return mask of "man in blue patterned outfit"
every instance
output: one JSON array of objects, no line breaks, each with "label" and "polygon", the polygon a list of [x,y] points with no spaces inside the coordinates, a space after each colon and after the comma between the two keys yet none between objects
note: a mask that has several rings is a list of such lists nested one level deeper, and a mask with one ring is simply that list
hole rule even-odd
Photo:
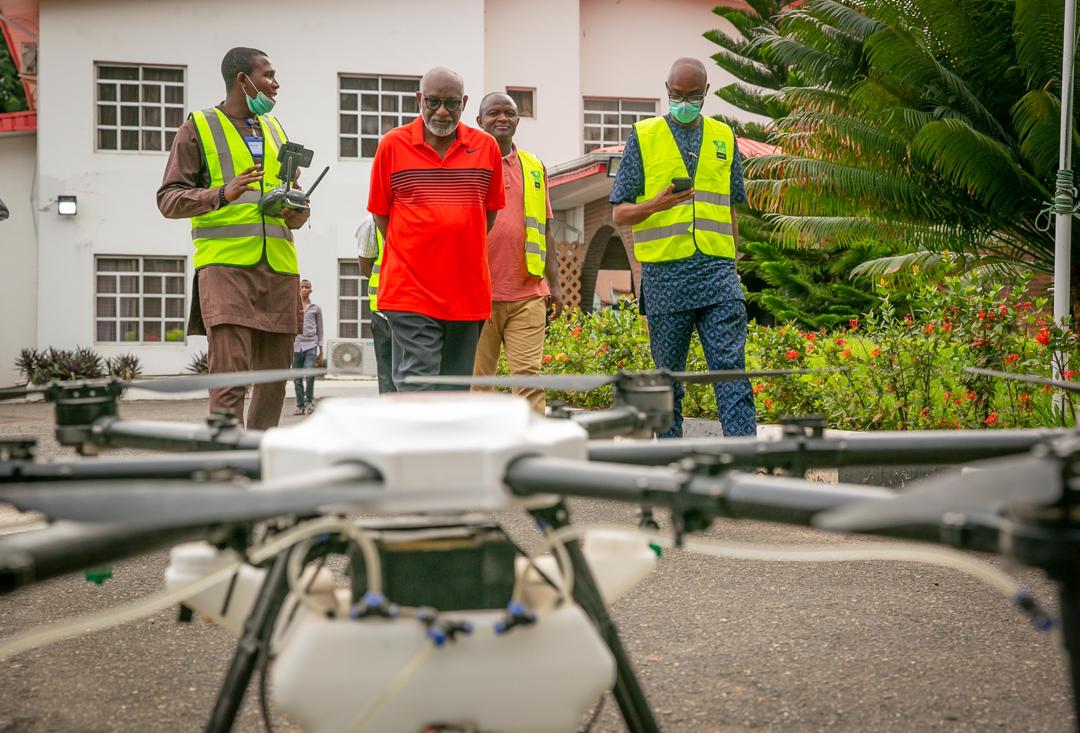
[{"label": "man in blue patterned outfit", "polygon": [[[733,204],[746,201],[740,157],[729,127],[699,114],[708,88],[705,66],[698,59],[684,58],[675,61],[668,76],[669,115],[637,123],[628,139],[610,198],[615,224],[634,227],[635,255],[641,263],[641,307],[649,322],[651,351],[656,367],[676,371],[685,369],[691,337],[696,326],[709,369],[744,369],[747,320],[744,296],[735,266],[736,225]],[[752,390],[747,379],[714,385],[719,418],[725,436],[756,435],[756,420]],[[681,437],[683,384],[675,382],[675,419],[671,429],[659,437]],[[667,179],[686,176],[692,180],[690,189],[679,192]],[[683,159],[680,167],[671,140]]]}]

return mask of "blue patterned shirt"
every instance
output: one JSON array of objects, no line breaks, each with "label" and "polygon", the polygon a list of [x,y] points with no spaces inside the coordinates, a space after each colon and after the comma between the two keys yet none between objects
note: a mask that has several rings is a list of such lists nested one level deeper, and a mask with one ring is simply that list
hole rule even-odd
[{"label": "blue patterned shirt", "polygon": [[[744,299],[734,260],[706,255],[696,249],[692,256],[679,260],[641,264],[642,313],[660,314],[697,309],[725,301]],[[627,141],[609,200],[611,204],[635,203],[638,196],[643,195],[645,177],[640,148],[634,130]],[[687,127],[674,123],[669,116],[665,116],[690,177],[695,177],[698,156],[702,142],[702,126]],[[746,202],[740,154],[737,143],[732,157],[730,194],[732,204]]]}]

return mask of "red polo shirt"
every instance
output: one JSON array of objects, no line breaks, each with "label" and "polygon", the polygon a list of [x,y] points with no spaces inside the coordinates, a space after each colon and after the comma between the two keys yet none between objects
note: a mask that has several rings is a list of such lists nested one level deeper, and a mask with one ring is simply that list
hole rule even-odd
[{"label": "red polo shirt", "polygon": [[443,160],[424,140],[423,120],[418,116],[413,122],[390,131],[381,139],[373,163],[368,209],[372,214],[389,217],[386,252],[380,273],[379,310],[418,313],[447,321],[486,320],[491,314],[491,285],[488,267],[486,212],[502,209],[505,203],[502,176],[502,161],[497,142],[486,133],[459,123],[455,138]]}]

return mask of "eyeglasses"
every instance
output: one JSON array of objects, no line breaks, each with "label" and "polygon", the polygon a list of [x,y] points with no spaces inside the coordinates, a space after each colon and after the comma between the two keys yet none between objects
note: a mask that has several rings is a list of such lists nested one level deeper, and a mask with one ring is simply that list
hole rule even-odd
[{"label": "eyeglasses", "polygon": [[445,98],[445,99],[423,96],[422,98],[427,109],[434,112],[443,107],[449,112],[454,112],[460,110],[463,100],[460,98]]},{"label": "eyeglasses", "polygon": [[699,95],[687,96],[669,95],[669,102],[674,103],[687,103],[695,105],[704,103],[705,94]]}]

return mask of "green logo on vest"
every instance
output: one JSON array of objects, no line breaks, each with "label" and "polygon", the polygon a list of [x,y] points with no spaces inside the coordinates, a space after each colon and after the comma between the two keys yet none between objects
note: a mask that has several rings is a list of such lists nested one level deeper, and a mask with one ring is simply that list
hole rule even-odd
[{"label": "green logo on vest", "polygon": [[727,152],[726,143],[721,140],[713,140],[716,152],[716,158],[720,160],[727,160]]},{"label": "green logo on vest", "polygon": [[530,171],[534,183],[534,187],[538,190],[542,188],[542,182],[543,180],[541,171],[532,170],[534,171]]}]

